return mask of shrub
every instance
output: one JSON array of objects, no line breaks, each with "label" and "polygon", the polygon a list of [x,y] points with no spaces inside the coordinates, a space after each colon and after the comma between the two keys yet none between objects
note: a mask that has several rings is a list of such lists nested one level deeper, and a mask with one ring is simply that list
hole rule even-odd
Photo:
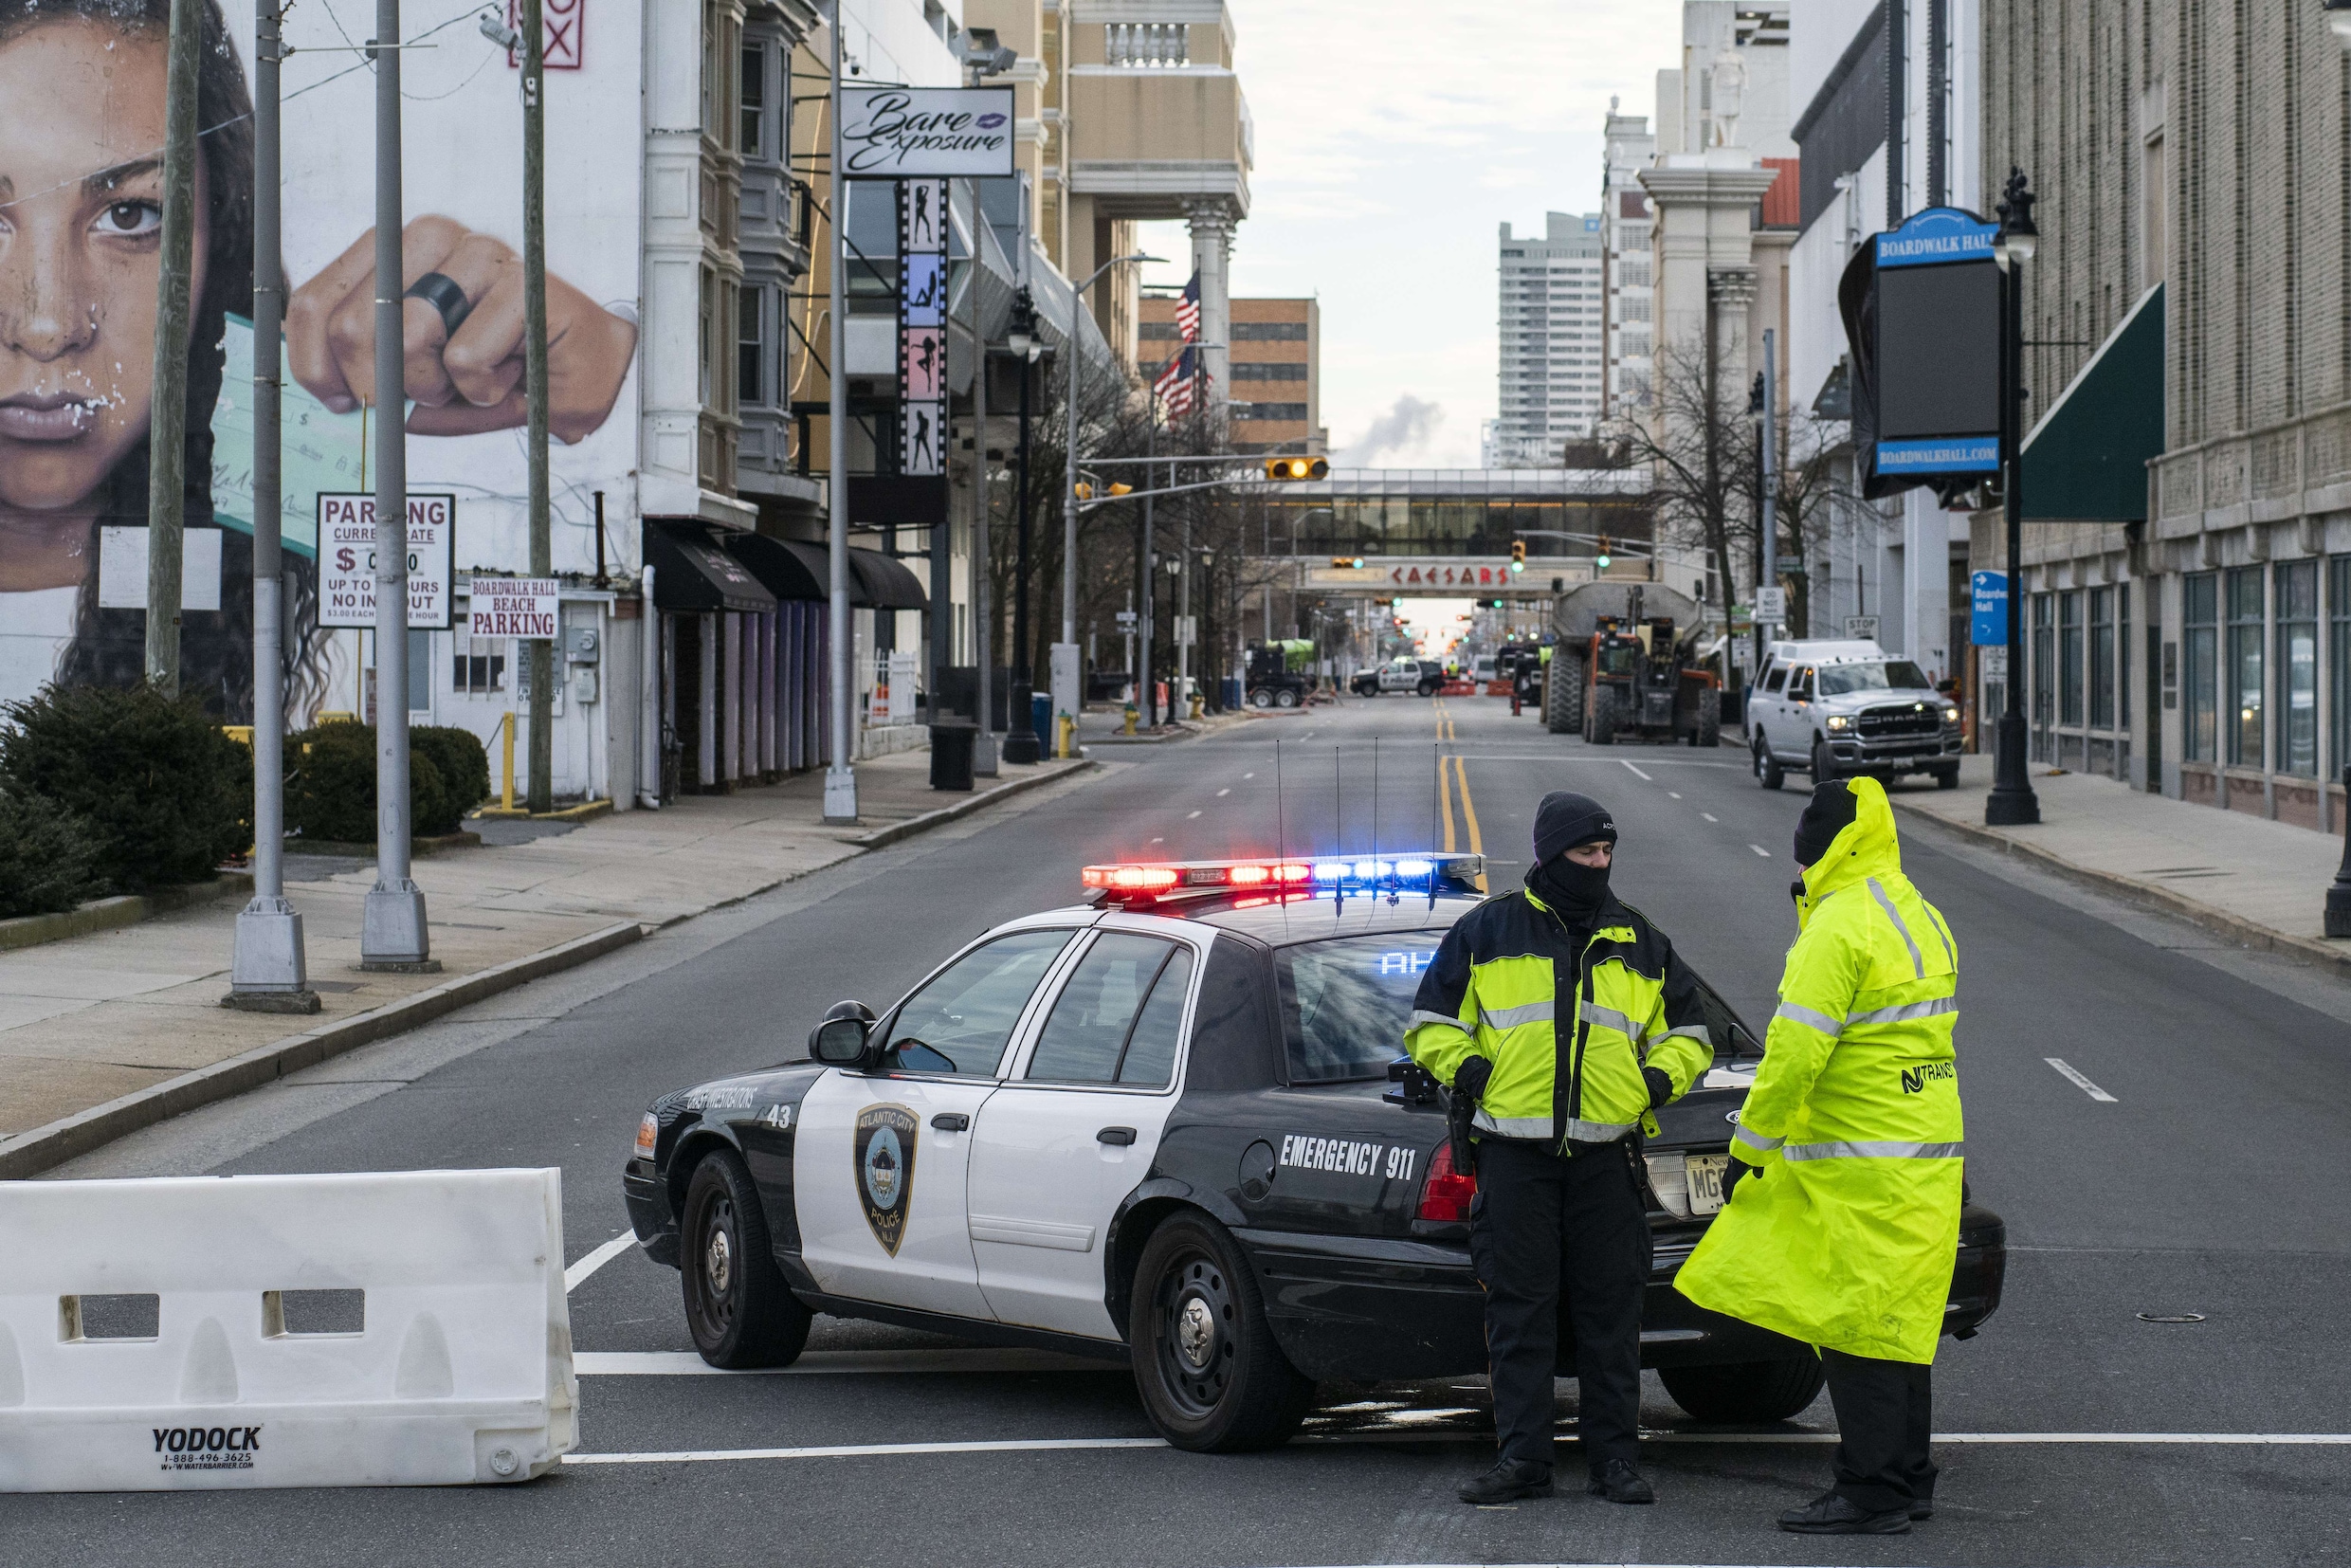
[{"label": "shrub", "polygon": [[414,831],[421,836],[453,833],[460,830],[463,818],[490,796],[489,758],[482,741],[468,730],[453,726],[421,726],[410,729],[411,754],[429,756],[445,791],[444,813],[428,821],[420,815]]},{"label": "shrub", "polygon": [[69,910],[94,890],[91,870],[92,846],[87,826],[79,818],[45,797],[0,790],[0,919]]},{"label": "shrub", "polygon": [[[345,721],[325,724],[289,737],[285,752],[284,811],[288,829],[312,841],[373,845],[377,836],[376,733],[374,727]],[[411,835],[436,830],[424,826],[448,818],[447,791],[431,756],[421,748],[410,749]]]},{"label": "shrub", "polygon": [[250,845],[251,763],[248,751],[224,734],[193,698],[171,699],[153,687],[52,686],[30,699],[5,706],[9,728],[0,729],[0,790],[47,802],[84,824],[90,848],[90,875],[102,886],[123,892],[210,879],[220,862]]}]

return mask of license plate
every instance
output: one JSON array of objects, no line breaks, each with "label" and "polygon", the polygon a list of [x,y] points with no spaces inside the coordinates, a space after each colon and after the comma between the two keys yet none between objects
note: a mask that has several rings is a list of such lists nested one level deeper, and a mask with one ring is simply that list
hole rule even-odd
[{"label": "license plate", "polygon": [[1691,1155],[1686,1157],[1686,1180],[1692,1215],[1708,1215],[1719,1212],[1723,1207],[1723,1181],[1731,1156],[1723,1155]]}]

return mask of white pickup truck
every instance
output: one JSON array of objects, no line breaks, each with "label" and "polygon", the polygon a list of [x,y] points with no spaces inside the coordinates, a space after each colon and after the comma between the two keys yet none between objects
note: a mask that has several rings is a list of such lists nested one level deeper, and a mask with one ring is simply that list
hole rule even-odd
[{"label": "white pickup truck", "polygon": [[1765,789],[1780,789],[1787,770],[1807,771],[1816,782],[1857,774],[1890,778],[1912,773],[1930,774],[1941,789],[1957,788],[1962,741],[1959,708],[1935,687],[1914,661],[1888,653],[1874,641],[1792,640],[1772,643],[1745,706],[1745,728],[1755,775]]}]

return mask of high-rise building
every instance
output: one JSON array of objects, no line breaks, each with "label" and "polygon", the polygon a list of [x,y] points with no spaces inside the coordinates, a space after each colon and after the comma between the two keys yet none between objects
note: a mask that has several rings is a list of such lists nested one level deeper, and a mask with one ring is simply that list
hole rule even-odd
[{"label": "high-rise building", "polygon": [[1648,406],[1654,355],[1653,255],[1654,211],[1637,175],[1654,161],[1657,144],[1647,117],[1619,115],[1613,97],[1605,124],[1604,236],[1606,365],[1601,416],[1606,419],[1634,415]]},{"label": "high-rise building", "polygon": [[1604,370],[1604,215],[1548,212],[1542,237],[1515,237],[1509,223],[1500,225],[1499,408],[1488,462],[1492,467],[1557,466],[1564,441],[1592,435],[1601,410]]},{"label": "high-rise building", "polygon": [[[1327,449],[1327,431],[1321,426],[1319,392],[1320,324],[1319,302],[1311,298],[1234,298],[1230,303],[1229,438],[1233,451],[1246,453],[1278,449],[1319,453]],[[1145,294],[1140,301],[1136,371],[1148,384],[1182,345],[1176,319],[1178,296],[1170,290]]]}]

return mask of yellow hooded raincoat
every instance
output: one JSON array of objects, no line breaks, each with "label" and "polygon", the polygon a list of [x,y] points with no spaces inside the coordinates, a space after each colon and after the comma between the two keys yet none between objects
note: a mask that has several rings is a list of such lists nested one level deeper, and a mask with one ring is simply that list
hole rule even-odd
[{"label": "yellow hooded raincoat", "polygon": [[1963,1132],[1955,1062],[1956,948],[1945,921],[1901,872],[1895,824],[1880,783],[1853,778],[1857,815],[1804,876],[1796,940],[1790,950],[1763,1059],[1734,1136],[1733,1156],[1756,1167],[1676,1276],[1675,1287],[1695,1304],[1804,1341],[1862,1357],[1923,1363],[1934,1360],[1954,1267],[1961,1201]]}]

